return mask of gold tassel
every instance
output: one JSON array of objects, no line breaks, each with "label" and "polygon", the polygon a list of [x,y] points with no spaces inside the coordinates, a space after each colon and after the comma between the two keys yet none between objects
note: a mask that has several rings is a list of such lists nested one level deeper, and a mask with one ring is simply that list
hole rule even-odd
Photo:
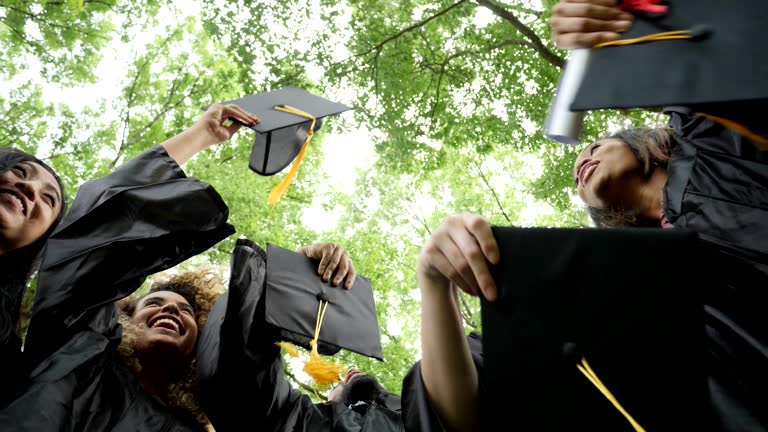
[{"label": "gold tassel", "polygon": [[[311,347],[308,361],[304,363],[303,371],[309,375],[316,383],[322,387],[327,387],[328,385],[341,382],[341,373],[346,369],[342,364],[324,359],[317,351],[317,343],[325,312],[328,305],[327,301],[321,300],[318,309],[318,313],[314,337],[309,343]],[[298,357],[299,353],[297,347],[291,343],[283,341],[275,343],[293,357]]]},{"label": "gold tassel", "polygon": [[614,406],[627,420],[637,432],[646,432],[644,428],[627,412],[614,396],[596,375],[587,362],[586,358],[582,357],[581,364],[577,364],[577,368]]},{"label": "gold tassel", "polygon": [[296,346],[289,342],[283,341],[281,342],[277,342],[274,344],[280,347],[284,350],[291,356],[295,358],[299,356],[299,352]]},{"label": "gold tassel", "polygon": [[768,138],[753,132],[749,128],[744,125],[732,120],[700,112],[695,114],[697,114],[709,119],[723,126],[724,127],[732,130],[746,138],[752,141],[755,146],[764,151],[768,149]]},{"label": "gold tassel", "polygon": [[328,385],[341,382],[340,375],[344,367],[337,363],[323,359],[317,351],[317,344],[314,340],[311,341],[312,349],[310,353],[310,359],[305,364],[303,370],[316,382],[321,386],[328,386]]},{"label": "gold tassel", "polygon": [[268,200],[269,205],[273,205],[277,203],[288,188],[292,182],[296,175],[303,159],[309,144],[314,134],[314,130],[316,122],[316,118],[310,114],[296,108],[287,106],[276,106],[272,109],[280,111],[296,115],[311,120],[311,124],[304,142],[289,172],[283,180],[276,186],[272,189],[269,195]]}]

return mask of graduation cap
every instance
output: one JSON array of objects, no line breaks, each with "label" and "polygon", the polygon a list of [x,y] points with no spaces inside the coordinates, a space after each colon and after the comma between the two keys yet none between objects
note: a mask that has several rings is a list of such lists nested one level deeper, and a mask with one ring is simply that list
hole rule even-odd
[{"label": "graduation cap", "polygon": [[[265,297],[265,314],[266,322],[278,329],[281,339],[310,350],[310,360],[303,369],[322,385],[339,381],[343,367],[335,363],[324,361],[318,354],[334,355],[343,348],[379,360],[383,360],[378,323],[370,280],[361,275],[357,276],[353,285],[349,289],[331,286],[330,282],[324,282],[317,272],[319,261],[308,258],[300,254],[268,243]],[[278,344],[296,357],[297,353],[287,344]]]},{"label": "graduation cap", "polygon": [[765,24],[768,20],[768,4],[763,0],[741,0],[737,2],[726,2],[719,0],[672,0],[662,3],[657,0],[622,0],[619,5],[636,15],[633,25],[620,39],[596,45],[593,49],[573,50],[558,87],[558,93],[552,106],[546,129],[549,136],[562,142],[574,143],[580,127],[580,112],[588,110],[676,106],[683,106],[735,130],[759,145],[768,144],[764,135],[768,128],[764,125],[763,114],[768,106],[768,46],[765,42]]},{"label": "graduation cap", "polygon": [[482,418],[490,425],[504,424],[510,430],[665,431],[706,430],[708,415],[707,379],[704,369],[704,310],[700,295],[704,291],[705,283],[698,252],[699,244],[695,234],[677,230],[620,229],[611,230],[493,228],[500,249],[501,263],[491,268],[500,294],[494,302],[482,301],[484,368],[480,387]]},{"label": "graduation cap", "polygon": [[351,107],[325,99],[295,87],[286,87],[281,89],[224,102],[223,104],[234,103],[244,110],[257,116],[261,121],[255,125],[243,125],[258,132],[251,152],[249,168],[260,175],[269,176],[277,174],[293,161],[296,161],[288,175],[270,194],[269,200],[271,205],[279,199],[290,184],[299,168],[310,141],[315,132],[320,129],[324,117],[338,114],[352,109]]}]

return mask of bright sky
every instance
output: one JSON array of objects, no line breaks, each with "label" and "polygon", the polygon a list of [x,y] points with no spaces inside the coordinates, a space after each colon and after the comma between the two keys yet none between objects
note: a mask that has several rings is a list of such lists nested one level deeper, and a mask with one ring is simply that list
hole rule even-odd
[{"label": "bright sky", "polygon": [[[331,195],[339,193],[349,194],[353,192],[357,170],[374,164],[376,157],[370,131],[361,126],[342,133],[330,133],[326,130],[321,132],[325,157],[321,168],[329,178],[328,184],[318,185],[328,193],[316,195],[311,205],[304,210],[304,218],[309,228],[320,232],[333,229],[340,215],[340,211],[326,211],[322,206]],[[99,80],[92,84],[74,88],[64,88],[37,80],[43,87],[43,96],[52,102],[69,105],[75,112],[87,107],[95,107],[102,101],[107,101],[107,106],[120,97],[121,82],[134,57],[163,30],[159,28],[154,31],[136,32],[128,43],[115,40],[102,52],[104,56],[95,73]],[[162,9],[157,18],[158,23],[179,22],[188,16],[197,17],[202,15],[200,5],[191,0],[171,0],[176,8],[167,7]],[[26,81],[29,76],[41,76],[35,71],[40,69],[33,59],[29,59],[30,73],[8,82],[0,82],[0,94]],[[484,27],[494,20],[495,16],[486,8],[476,8],[473,23],[477,27]],[[333,57],[344,58],[349,55],[343,43],[345,35],[340,34]],[[429,214],[435,207],[434,199],[420,200],[422,214]],[[321,68],[310,65],[308,71],[309,78],[320,79],[323,72]],[[310,21],[306,34],[311,34],[314,27],[323,25],[319,18]],[[536,133],[538,126],[524,120],[523,125],[527,132]],[[113,109],[103,114],[106,120],[110,120],[118,114]],[[533,218],[542,208],[531,209],[525,212]],[[351,100],[350,95],[326,95]],[[501,103],[498,110],[506,115],[505,107]],[[98,155],[110,159],[113,155],[106,153]],[[281,29],[269,28],[279,35]],[[46,149],[41,149],[42,156],[46,155]],[[301,171],[296,180],[301,182]],[[119,27],[124,23],[114,22]],[[418,15],[413,19],[422,19]],[[351,118],[351,113],[345,114]]]},{"label": "bright sky", "polygon": [[[44,97],[54,103],[66,104],[77,112],[87,107],[95,107],[105,100],[109,108],[120,97],[122,81],[134,57],[161,32],[160,28],[154,31],[133,34],[129,42],[114,40],[103,52],[103,58],[95,73],[99,80],[95,83],[75,88],[64,88],[43,82],[38,72],[40,68],[34,59],[25,59],[31,70],[10,81],[0,81],[0,95],[25,82],[32,76],[37,83],[42,85]],[[305,209],[303,220],[308,227],[318,232],[329,230],[335,227],[341,211],[327,211],[323,208],[324,200],[333,193],[353,194],[356,171],[374,164],[376,157],[371,131],[358,127],[342,132],[321,131],[324,156],[321,169],[329,177],[328,184],[317,186],[328,193],[316,195],[312,204]],[[191,0],[170,0],[176,8],[165,7],[160,12],[156,22],[162,23],[179,22],[187,17],[200,17],[202,12],[198,3]],[[438,205],[435,199],[425,191],[416,191],[416,211],[428,216]],[[523,224],[532,224],[536,215],[551,212],[552,209],[531,199],[529,207],[523,213]],[[487,9],[479,7],[475,11],[472,24],[479,28],[485,27],[497,18]],[[526,160],[526,172],[520,174],[524,177],[533,178],[541,174],[542,164],[534,155]],[[509,188],[513,177],[497,175],[490,179],[495,188]],[[400,335],[404,322],[392,319],[388,330],[390,334]],[[343,43],[339,43],[331,54],[336,58],[345,58],[349,55]],[[308,76],[318,81],[322,75],[322,69],[309,65]],[[538,125],[523,119],[522,127],[529,133],[538,133]],[[291,362],[300,380],[306,380],[298,362]],[[496,109],[500,116],[507,114],[505,104],[500,100]],[[317,27],[323,24],[318,19],[305,29],[305,34],[313,34],[312,24]],[[489,172],[503,172],[503,167],[489,163]],[[117,113],[113,109],[103,114],[107,120],[117,117]],[[349,100],[348,95],[324,95]],[[416,288],[413,292],[414,300],[419,301],[419,292]],[[539,1],[533,1],[533,8],[541,9]],[[268,28],[280,34],[286,29]],[[47,154],[47,149],[41,149],[41,157]],[[302,182],[300,172],[296,182]],[[415,16],[413,20],[419,20],[422,16]],[[121,26],[121,22],[114,22],[117,27]],[[343,41],[345,35],[337,35]],[[307,0],[312,4],[318,0]],[[101,157],[112,157],[108,153]],[[197,109],[190,106],[183,109]],[[351,112],[343,115],[351,117]],[[370,203],[373,207],[378,203]]]},{"label": "bright sky", "polygon": [[[137,33],[126,43],[114,39],[103,52],[103,57],[94,75],[99,78],[95,83],[73,88],[66,88],[46,83],[39,76],[40,65],[33,59],[27,59],[30,66],[30,73],[20,75],[9,81],[0,81],[0,94],[7,94],[11,89],[20,85],[28,80],[30,76],[39,78],[32,80],[43,86],[43,97],[54,103],[67,105],[75,111],[80,111],[87,107],[95,107],[102,101],[114,101],[120,97],[121,81],[129,67],[132,57],[154,39],[162,30]],[[329,183],[321,186],[329,193],[352,193],[357,169],[370,165],[375,162],[375,154],[370,132],[362,127],[342,133],[333,134],[323,131],[323,145],[325,157],[322,163],[322,169],[329,177]],[[309,228],[319,231],[331,230],[335,226],[339,216],[339,212],[326,212],[322,207],[324,197],[318,196],[306,210],[304,220],[308,222]],[[179,6],[175,12],[169,8],[163,8],[156,19],[159,23],[178,22],[188,16],[199,17],[202,13],[198,4],[188,0],[175,0],[172,4]],[[318,78],[323,74],[321,69],[309,66],[309,75]],[[112,109],[104,114],[107,121],[118,114]],[[342,45],[337,45],[341,56],[347,55]],[[41,148],[41,157],[47,153],[47,149]],[[314,21],[314,25],[321,25],[320,21]],[[300,172],[297,181],[302,181]],[[112,157],[108,153],[101,157]],[[116,26],[120,26],[121,22],[115,22]]]}]

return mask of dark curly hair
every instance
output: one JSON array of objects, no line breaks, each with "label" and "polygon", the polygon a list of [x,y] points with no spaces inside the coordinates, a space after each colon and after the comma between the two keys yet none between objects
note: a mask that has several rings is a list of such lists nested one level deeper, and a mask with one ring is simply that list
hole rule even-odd
[{"label": "dark curly hair", "polygon": [[20,347],[21,341],[19,325],[19,317],[25,290],[30,279],[39,266],[46,242],[63,218],[67,205],[64,195],[65,188],[62,181],[53,169],[42,161],[23,151],[8,147],[0,147],[0,176],[22,162],[30,162],[37,163],[53,175],[62,191],[62,201],[58,215],[46,232],[35,241],[28,245],[9,252],[0,256],[0,318],[0,344],[15,339],[14,343]]},{"label": "dark curly hair", "polygon": [[[648,176],[658,167],[666,169],[670,156],[670,145],[672,137],[672,131],[668,128],[630,128],[600,139],[600,140],[613,139],[618,140],[628,146],[643,166],[644,174]],[[636,209],[614,208],[603,208],[587,207],[587,213],[598,228],[637,226],[636,227],[658,226],[658,223],[639,217],[639,213]]]},{"label": "dark curly hair", "polygon": [[[178,294],[185,298],[194,309],[198,329],[202,329],[215,302],[225,289],[224,279],[214,270],[204,269],[177,274],[167,279],[155,282],[150,287],[149,292],[143,295],[134,295],[118,302],[120,317],[119,321],[123,327],[123,334],[118,353],[127,367],[135,373],[141,371],[141,364],[134,354],[134,346],[141,337],[144,330],[143,326],[132,321],[133,314],[139,301],[149,294],[160,291],[170,291]],[[199,403],[196,393],[195,376],[195,359],[189,363],[188,370],[181,374],[181,378],[169,386],[165,402],[173,408],[178,409],[194,417],[200,425],[206,428],[211,427]]]}]

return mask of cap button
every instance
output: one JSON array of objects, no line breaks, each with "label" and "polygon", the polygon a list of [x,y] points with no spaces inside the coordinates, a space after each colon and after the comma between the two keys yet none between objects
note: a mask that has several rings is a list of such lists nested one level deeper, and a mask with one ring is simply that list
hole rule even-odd
[{"label": "cap button", "polygon": [[572,361],[576,363],[580,362],[581,356],[580,351],[575,343],[571,342],[565,342],[562,347],[563,356]]}]

